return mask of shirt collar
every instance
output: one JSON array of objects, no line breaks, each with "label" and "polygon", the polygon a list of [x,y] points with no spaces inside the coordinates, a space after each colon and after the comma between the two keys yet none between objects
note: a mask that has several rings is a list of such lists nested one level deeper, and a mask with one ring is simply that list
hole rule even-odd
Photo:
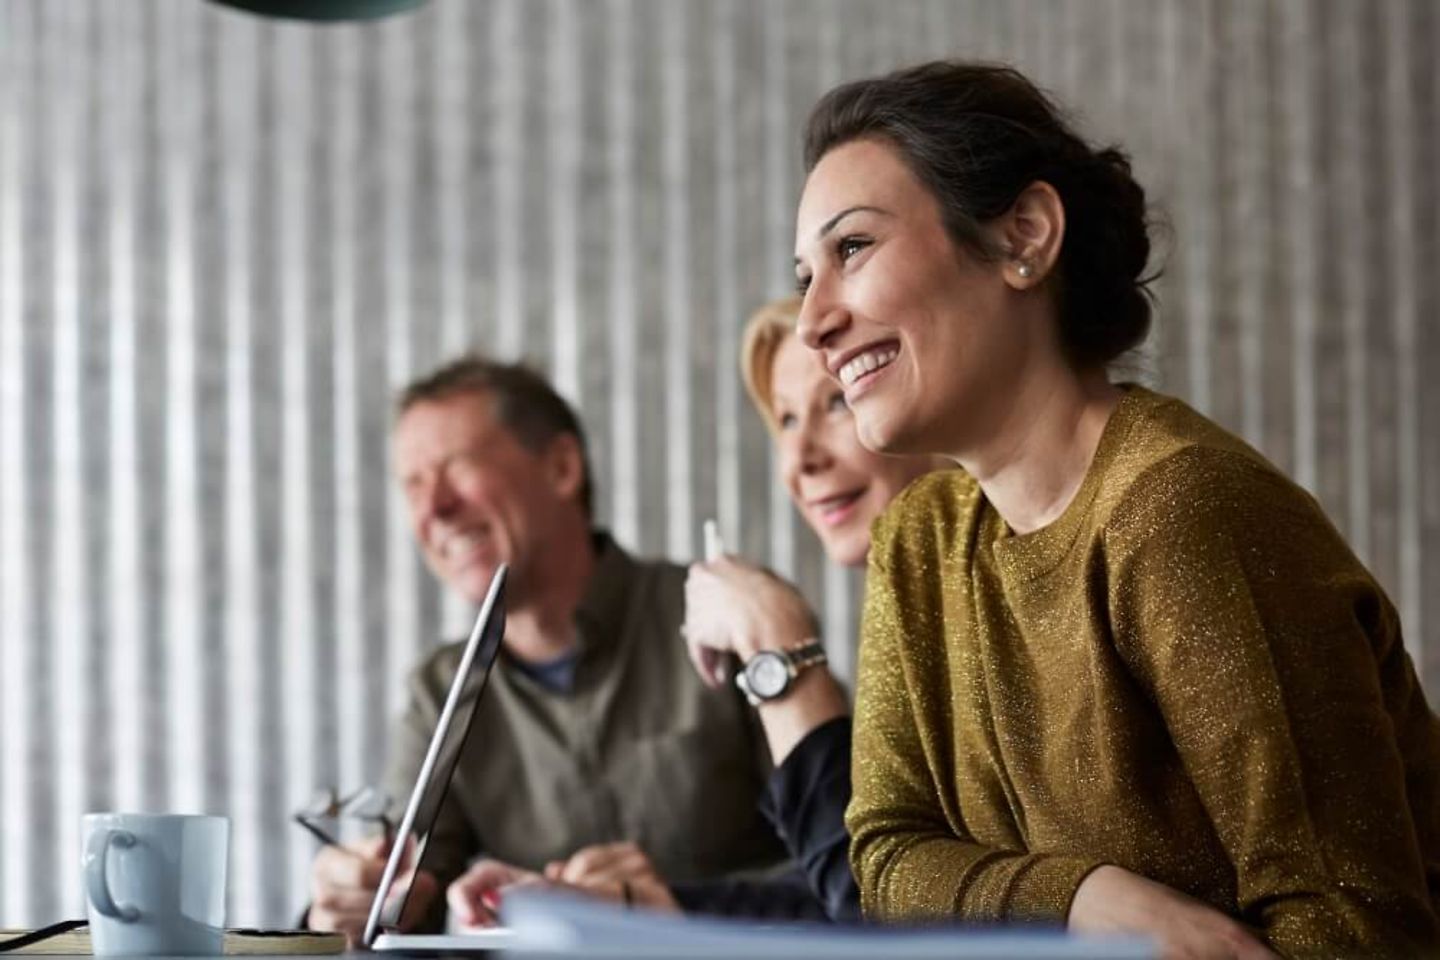
[{"label": "shirt collar", "polygon": [[634,560],[616,544],[607,531],[597,530],[592,533],[592,543],[595,553],[595,563],[584,593],[576,610],[575,617],[578,629],[578,649],[582,651],[594,648],[620,631],[627,604],[628,589],[633,580],[632,573],[636,565]]}]

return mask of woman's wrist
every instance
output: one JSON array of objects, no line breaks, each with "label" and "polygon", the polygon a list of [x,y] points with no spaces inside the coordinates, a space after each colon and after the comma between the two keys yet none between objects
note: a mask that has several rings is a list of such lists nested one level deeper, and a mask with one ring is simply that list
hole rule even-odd
[{"label": "woman's wrist", "polygon": [[746,662],[758,653],[765,651],[787,651],[801,646],[815,638],[815,631],[810,623],[799,624],[788,618],[770,625],[764,629],[746,631],[736,635],[732,644],[733,650],[742,662]]},{"label": "woman's wrist", "polygon": [[789,691],[780,699],[760,704],[757,709],[775,765],[782,763],[796,745],[818,726],[849,713],[849,705],[843,690],[828,669],[822,665],[802,671]]}]

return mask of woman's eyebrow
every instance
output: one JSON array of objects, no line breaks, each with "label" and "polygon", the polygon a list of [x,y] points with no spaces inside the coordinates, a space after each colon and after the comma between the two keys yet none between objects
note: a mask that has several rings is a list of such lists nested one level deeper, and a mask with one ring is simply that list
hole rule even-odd
[{"label": "woman's eyebrow", "polygon": [[[885,216],[891,216],[890,212],[877,207],[866,205],[855,205],[840,211],[820,226],[815,235],[817,241],[822,239],[829,233],[843,220],[852,214],[860,212],[869,212]],[[795,264],[800,264],[800,259],[797,255],[794,259]]]},{"label": "woman's eyebrow", "polygon": [[816,232],[816,240],[821,239],[830,232],[844,219],[850,215],[859,212],[870,212],[886,216],[891,215],[886,211],[877,207],[865,205],[857,205],[845,209],[836,214],[823,224]]}]

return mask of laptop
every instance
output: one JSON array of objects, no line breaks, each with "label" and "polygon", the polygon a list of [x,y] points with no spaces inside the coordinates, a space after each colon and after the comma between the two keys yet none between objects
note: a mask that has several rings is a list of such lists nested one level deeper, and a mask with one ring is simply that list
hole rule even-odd
[{"label": "laptop", "polygon": [[955,926],[859,926],[796,921],[781,924],[662,914],[644,910],[629,911],[542,887],[523,887],[506,894],[504,915],[526,955],[537,960],[717,960],[1065,960],[1150,960],[1160,955],[1154,942],[1135,936],[1079,936],[1059,928]]},{"label": "laptop", "polygon": [[371,950],[416,953],[473,953],[504,949],[514,943],[511,931],[501,928],[454,934],[426,935],[401,933],[398,928],[410,892],[408,884],[391,898],[409,837],[414,837],[416,871],[425,869],[432,828],[443,803],[474,718],[475,710],[499,651],[505,628],[504,590],[508,569],[503,563],[496,570],[466,644],[407,805],[368,916],[361,943]]}]

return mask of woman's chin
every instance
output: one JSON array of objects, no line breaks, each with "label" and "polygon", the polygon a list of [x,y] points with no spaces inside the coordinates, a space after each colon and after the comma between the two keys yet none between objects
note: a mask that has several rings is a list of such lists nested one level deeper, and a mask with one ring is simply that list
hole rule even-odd
[{"label": "woman's chin", "polygon": [[879,415],[881,411],[875,411],[873,415],[863,416],[857,412],[855,418],[857,436],[862,446],[873,453],[888,455],[897,455],[907,452],[899,448],[899,433],[896,429],[897,425],[887,416]]},{"label": "woman's chin", "polygon": [[872,453],[892,457],[934,456],[944,449],[944,442],[936,436],[942,432],[944,425],[923,419],[918,411],[910,410],[880,409],[877,404],[875,409],[854,412],[857,435],[860,445]]},{"label": "woman's chin", "polygon": [[869,523],[855,523],[856,528],[833,532],[822,536],[822,545],[829,560],[841,567],[862,567],[866,562],[870,542]]},{"label": "woman's chin", "polygon": [[884,441],[884,432],[870,411],[851,407],[857,438],[864,448],[875,453],[883,452],[879,446]]}]

